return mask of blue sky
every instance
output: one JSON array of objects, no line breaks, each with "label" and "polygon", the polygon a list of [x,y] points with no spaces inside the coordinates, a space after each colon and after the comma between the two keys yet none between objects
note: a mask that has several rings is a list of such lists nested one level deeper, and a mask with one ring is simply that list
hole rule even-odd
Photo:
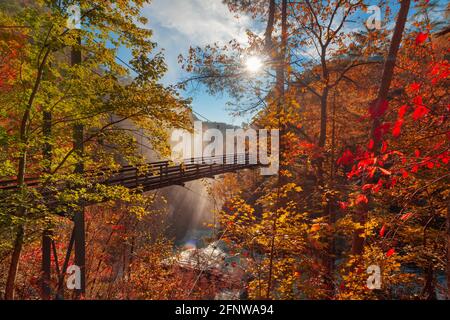
[{"label": "blue sky", "polygon": [[[178,63],[178,54],[186,55],[190,46],[202,46],[216,42],[227,42],[232,39],[236,39],[242,43],[246,43],[246,29],[253,27],[251,18],[242,15],[237,18],[235,14],[230,12],[221,0],[153,0],[151,4],[146,6],[142,11],[143,15],[149,19],[147,26],[154,31],[153,40],[158,43],[159,50],[163,49],[168,68],[168,72],[163,79],[164,84],[174,84],[189,77],[189,75],[183,71]],[[192,106],[195,111],[212,121],[225,122],[230,124],[239,125],[250,120],[250,116],[236,118],[230,115],[230,112],[226,110],[226,104],[229,99],[226,95],[211,96],[199,85],[183,93],[185,97],[193,98]],[[121,50],[120,55],[125,60],[129,60],[126,50]],[[393,11],[397,11],[398,5],[393,5]],[[349,29],[359,27],[354,25],[348,25]],[[366,14],[358,13],[359,19]],[[410,13],[414,13],[414,7]]]},{"label": "blue sky", "polygon": [[[245,30],[250,27],[251,19],[244,16],[237,19],[220,0],[153,0],[151,4],[143,10],[143,15],[149,19],[148,27],[154,31],[153,40],[158,43],[159,48],[164,50],[165,59],[169,69],[163,80],[165,84],[173,84],[189,77],[181,68],[177,61],[179,54],[186,55],[190,46],[201,46],[219,41],[226,42],[234,38],[246,42]],[[233,118],[226,109],[227,95],[210,96],[203,88],[197,86],[196,90],[187,90],[183,95],[193,98],[192,109],[213,121],[226,122],[232,124],[239,125],[248,118]]]}]

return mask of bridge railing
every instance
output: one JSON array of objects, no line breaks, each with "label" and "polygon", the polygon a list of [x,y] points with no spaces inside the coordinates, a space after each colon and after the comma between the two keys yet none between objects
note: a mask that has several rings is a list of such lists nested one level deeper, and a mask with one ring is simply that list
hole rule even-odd
[{"label": "bridge railing", "polygon": [[[206,175],[209,170],[211,175],[224,172],[224,170],[232,171],[233,167],[238,168],[243,165],[256,165],[256,156],[248,153],[240,154],[228,154],[205,157],[194,157],[185,159],[179,163],[167,160],[146,163],[138,166],[127,165],[123,166],[115,172],[106,168],[92,175],[93,171],[85,171],[86,175],[95,182],[110,185],[115,185],[119,184],[128,187],[136,187],[144,182],[151,183],[172,181],[178,178],[183,180],[188,177],[194,178],[198,175]],[[13,179],[0,180],[0,190],[12,190],[18,187],[17,180]],[[24,184],[28,187],[37,187],[42,186],[42,179],[39,177],[27,177]]]}]

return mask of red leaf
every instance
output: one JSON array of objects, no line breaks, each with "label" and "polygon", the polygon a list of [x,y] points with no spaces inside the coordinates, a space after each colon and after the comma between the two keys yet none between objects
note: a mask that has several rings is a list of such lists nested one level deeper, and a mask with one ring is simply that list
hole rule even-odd
[{"label": "red leaf", "polygon": [[373,149],[374,145],[374,143],[373,139],[370,139],[368,146],[369,151],[370,150]]},{"label": "red leaf", "polygon": [[400,170],[402,171],[400,171],[402,175],[403,178],[407,178],[409,174],[408,173],[406,170],[402,169]]},{"label": "red leaf", "polygon": [[380,237],[384,237],[386,230],[386,225],[383,225],[379,232]]},{"label": "red leaf", "polygon": [[415,41],[416,45],[419,45],[426,41],[427,37],[428,39],[428,34],[426,33],[420,32],[416,37]]},{"label": "red leaf", "polygon": [[392,134],[394,137],[398,137],[400,135],[402,126],[403,124],[403,120],[401,119],[397,121],[396,121],[393,128],[392,133]]},{"label": "red leaf", "polygon": [[393,174],[389,171],[383,168],[379,167],[380,171],[384,174],[386,175],[390,175]]},{"label": "red leaf", "polygon": [[383,185],[383,180],[381,179],[380,178],[376,185],[372,188],[372,192],[375,193],[376,193],[380,190]]},{"label": "red leaf", "polygon": [[373,188],[374,185],[372,184],[365,184],[362,188],[363,191],[367,191]]},{"label": "red leaf", "polygon": [[429,113],[429,109],[422,105],[419,105],[414,111],[413,115],[413,119],[416,121],[424,116]]},{"label": "red leaf", "polygon": [[438,150],[445,142],[443,141],[439,141],[441,142],[436,143],[434,147],[433,146],[433,150]]},{"label": "red leaf", "polygon": [[403,214],[400,219],[403,221],[405,221],[411,217],[412,215],[412,213],[405,213],[407,214]]},{"label": "red leaf", "polygon": [[121,230],[125,230],[125,226],[123,225],[113,225],[112,228],[112,230],[118,231]]},{"label": "red leaf", "polygon": [[348,208],[348,204],[347,202],[343,202],[339,201],[338,203],[340,208],[344,210],[346,210]]},{"label": "red leaf", "polygon": [[430,169],[434,168],[434,162],[430,161],[426,163],[427,167]]},{"label": "red leaf", "polygon": [[429,113],[429,109],[424,106],[423,101],[421,96],[417,96],[413,99],[413,103],[414,103],[416,107],[413,114],[413,119],[416,120],[417,120]]},{"label": "red leaf", "polygon": [[409,107],[407,106],[409,105],[402,105],[399,109],[398,113],[398,117],[401,118],[403,118]]},{"label": "red leaf", "polygon": [[374,130],[374,135],[375,139],[380,140],[381,140],[382,136],[388,132],[390,128],[391,124],[389,123],[384,123],[382,124]]},{"label": "red leaf", "polygon": [[361,194],[359,195],[358,195],[355,202],[357,205],[363,203],[367,204],[368,203],[368,199],[365,195]]},{"label": "red leaf", "polygon": [[424,105],[423,102],[422,96],[418,95],[420,96],[416,96],[413,100],[413,104],[414,103],[416,107],[422,106]]},{"label": "red leaf", "polygon": [[392,248],[388,250],[386,254],[386,257],[388,257],[392,256],[395,252],[396,251]]},{"label": "red leaf", "polygon": [[382,143],[381,152],[384,153],[387,151],[388,145],[387,141],[383,141]]},{"label": "red leaf", "polygon": [[376,171],[376,167],[373,167],[369,173],[369,177],[372,178],[373,178]]},{"label": "red leaf", "polygon": [[420,90],[421,86],[421,84],[416,82],[413,83],[412,82],[409,86],[409,88],[412,92],[416,92]]},{"label": "red leaf", "polygon": [[377,103],[377,101],[374,101],[369,107],[369,113],[372,119],[378,118],[382,116],[386,111],[388,108],[388,102],[386,101],[382,101],[381,103]]},{"label": "red leaf", "polygon": [[420,150],[416,149],[414,152],[415,157],[417,157],[417,159],[420,155]]},{"label": "red leaf", "polygon": [[441,66],[446,69],[441,69],[439,73],[434,77],[433,77],[431,82],[432,82],[433,85],[440,81],[448,78],[450,74],[450,69],[449,65],[442,64]]},{"label": "red leaf", "polygon": [[392,178],[390,185],[391,189],[392,188],[396,185],[397,181],[397,177],[393,177],[395,178]]},{"label": "red leaf", "polygon": [[337,164],[342,165],[347,165],[351,164],[354,160],[354,156],[352,152],[348,149],[346,150],[345,150],[342,156],[342,157],[337,160]]}]

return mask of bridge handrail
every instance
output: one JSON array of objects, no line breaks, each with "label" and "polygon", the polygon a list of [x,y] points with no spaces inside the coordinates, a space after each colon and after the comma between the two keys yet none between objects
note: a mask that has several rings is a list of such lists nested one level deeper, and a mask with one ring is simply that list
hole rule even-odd
[{"label": "bridge handrail", "polygon": [[[112,173],[115,175],[125,174],[129,172],[137,172],[144,167],[149,167],[150,172],[153,166],[162,175],[162,168],[165,168],[164,174],[178,168],[183,163],[187,169],[192,165],[196,167],[198,165],[207,166],[211,164],[230,164],[229,159],[233,159],[234,163],[238,162],[238,160],[244,158],[245,162],[250,158],[250,153],[246,153],[224,154],[205,157],[194,157],[183,159],[181,163],[178,164],[170,160],[165,160],[149,162],[135,166],[129,165],[122,166],[119,170]],[[7,180],[0,180],[0,190],[8,190],[17,188],[17,179],[9,179]],[[28,187],[34,187],[42,183],[41,182],[40,177],[25,177],[25,185]],[[97,178],[103,176],[110,169],[106,168],[102,168],[105,170],[96,174],[91,178]],[[113,179],[122,180],[125,178],[113,177],[112,180],[108,179],[104,182],[110,183],[117,182]],[[90,173],[94,172],[93,170],[89,170],[84,173]],[[147,176],[149,172],[145,172],[142,176]],[[139,176],[137,173],[136,176]]]}]

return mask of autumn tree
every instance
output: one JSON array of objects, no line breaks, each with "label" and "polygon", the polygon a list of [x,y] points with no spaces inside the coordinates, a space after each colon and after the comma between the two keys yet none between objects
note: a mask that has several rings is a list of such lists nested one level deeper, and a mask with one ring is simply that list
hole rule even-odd
[{"label": "autumn tree", "polygon": [[[7,133],[8,139],[2,146],[2,154],[7,155],[5,163],[9,165],[2,174],[17,181],[18,189],[5,193],[2,203],[2,237],[15,239],[12,244],[12,256],[5,289],[5,298],[13,299],[15,281],[23,243],[34,237],[37,230],[52,228],[51,216],[56,213],[69,216],[79,201],[127,199],[129,191],[123,188],[105,188],[91,183],[89,178],[103,172],[106,166],[113,170],[124,163],[134,164],[142,162],[143,158],[137,152],[137,140],[135,134],[140,127],[155,150],[168,154],[166,127],[185,127],[187,116],[186,104],[173,89],[162,86],[158,81],[166,69],[162,55],[154,52],[156,44],[150,40],[151,31],[137,25],[146,22],[139,12],[146,1],[116,1],[78,1],[74,3],[62,1],[35,1],[32,5],[16,8],[12,11],[2,4],[1,21],[2,44],[2,50],[16,51],[18,61],[11,67],[18,76],[13,79],[9,76],[8,84],[16,89],[2,94],[2,130]],[[81,29],[70,29],[67,25],[69,4],[78,5],[81,11]],[[80,137],[84,150],[82,154],[76,151],[77,146],[72,143],[72,129],[75,124],[84,127],[84,132]],[[42,192],[56,192],[55,197],[67,204],[54,208],[45,204]],[[132,56],[129,64],[125,65],[117,58],[119,47],[128,47]],[[40,193],[26,185],[28,177],[39,177],[44,186]],[[74,166],[81,162],[90,175],[73,174]],[[69,62],[72,50],[82,53],[78,64]],[[76,188],[57,189],[57,184],[66,183],[73,186],[83,187],[81,192]],[[10,39],[19,35],[23,40],[19,49]],[[133,123],[136,129],[121,126],[124,122]],[[43,152],[42,141],[47,145]],[[134,79],[130,78],[131,72],[135,73]]]},{"label": "autumn tree", "polygon": [[[285,280],[291,285],[300,283],[291,279],[281,265],[291,259],[291,268],[312,281],[311,286],[302,286],[302,293],[308,292],[313,298],[354,298],[411,297],[414,274],[398,273],[408,256],[395,255],[396,250],[388,245],[384,238],[387,227],[379,226],[386,209],[391,208],[393,199],[386,196],[398,181],[390,169],[398,150],[392,149],[387,138],[391,129],[396,136],[400,135],[406,106],[401,109],[402,118],[390,125],[387,112],[403,97],[403,88],[396,82],[407,74],[395,68],[397,53],[402,47],[411,48],[410,57],[415,49],[414,41],[401,41],[410,3],[402,0],[395,29],[368,30],[359,13],[368,7],[368,3],[337,1],[326,2],[306,1],[287,3],[287,55],[281,66],[285,74],[282,87],[284,93],[279,96],[280,62],[277,55],[283,47],[282,16],[283,2],[271,1],[260,3],[229,1],[230,9],[263,20],[266,26],[263,37],[249,31],[249,44],[246,48],[235,42],[222,46],[218,44],[191,49],[189,57],[184,61],[186,69],[194,73],[192,80],[204,82],[212,92],[226,90],[236,100],[237,112],[255,112],[253,126],[267,128],[286,128],[281,143],[286,151],[280,158],[287,164],[279,174],[287,177],[283,189],[290,188],[300,193],[284,195],[286,206],[275,207],[277,190],[274,179],[256,183],[253,188],[233,196],[223,213],[223,227],[234,243],[246,252],[257,241],[262,240],[256,247],[257,268],[250,272],[258,277],[259,285],[254,287],[254,297],[261,297],[264,286],[271,288],[271,257],[274,251],[273,243],[266,238],[276,239],[276,264],[282,271],[268,296],[278,296]],[[383,291],[368,291],[365,284],[367,266],[374,263],[382,265],[385,278]],[[260,55],[267,67],[264,74],[250,76],[242,69],[240,56]],[[298,247],[283,245],[282,235],[288,236],[292,233],[300,235]],[[420,118],[429,113],[421,99],[415,97],[416,117]],[[419,44],[426,40],[432,27],[430,23],[427,31],[418,31],[416,40]],[[445,77],[445,63],[433,67],[433,73],[441,79]],[[364,27],[351,31],[346,25],[356,18]],[[398,14],[386,7],[384,25]],[[405,292],[393,292],[396,286],[409,287]],[[428,280],[427,291],[432,292],[433,281]],[[376,238],[377,228],[381,228],[382,240]],[[245,233],[252,227],[258,228],[256,233]],[[409,215],[401,215],[401,221],[408,220]],[[298,264],[299,258],[310,263]],[[281,233],[267,231],[274,230],[274,224]],[[415,34],[408,29],[408,38]],[[252,193],[258,194],[259,200],[255,199]],[[282,98],[283,108],[278,107]],[[436,194],[439,199],[446,195]],[[417,8],[428,5],[420,3]]]}]

